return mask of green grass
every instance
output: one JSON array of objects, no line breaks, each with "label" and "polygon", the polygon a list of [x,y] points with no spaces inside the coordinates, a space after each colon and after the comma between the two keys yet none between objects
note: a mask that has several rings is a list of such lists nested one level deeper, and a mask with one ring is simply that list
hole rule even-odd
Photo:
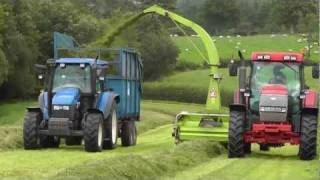
[{"label": "green grass", "polygon": [[22,123],[23,116],[25,112],[26,107],[34,105],[35,104],[31,101],[7,101],[0,104],[0,125],[7,125],[18,124],[18,126],[21,121]]},{"label": "green grass", "polygon": [[[215,43],[218,50],[218,53],[222,62],[227,62],[233,57],[238,59],[237,52],[239,50],[246,50],[243,53],[246,58],[250,58],[251,52],[256,51],[288,51],[290,50],[298,52],[306,46],[306,42],[300,43],[296,41],[301,37],[297,35],[290,35],[286,36],[280,35],[276,35],[274,38],[269,35],[256,35],[254,36],[246,36],[238,38],[238,37],[225,38],[213,37]],[[190,62],[196,64],[203,64],[203,60],[197,51],[194,47],[190,42],[189,38],[193,41],[196,46],[201,50],[202,54],[207,55],[203,45],[201,41],[198,37],[190,37],[181,36],[179,37],[171,37],[176,44],[180,51],[179,58],[182,61]],[[319,60],[319,54],[314,53],[317,49],[317,45],[313,45],[313,48],[311,52],[311,59],[314,63]],[[239,49],[235,48],[238,46]],[[240,45],[237,45],[238,42]]]}]

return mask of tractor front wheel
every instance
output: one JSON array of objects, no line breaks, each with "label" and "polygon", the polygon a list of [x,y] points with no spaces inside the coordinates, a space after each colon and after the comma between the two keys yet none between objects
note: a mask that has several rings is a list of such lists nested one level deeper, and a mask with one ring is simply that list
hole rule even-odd
[{"label": "tractor front wheel", "polygon": [[124,121],[121,127],[121,140],[122,146],[131,146],[136,145],[137,137],[137,132],[135,124],[135,122],[131,120],[132,121]]},{"label": "tractor front wheel", "polygon": [[33,149],[35,149],[39,148],[40,143],[39,132],[40,114],[41,115],[39,112],[27,112],[25,115],[23,127],[23,135],[24,145],[24,149],[28,150]]},{"label": "tractor front wheel", "polygon": [[88,152],[99,152],[103,149],[102,148],[104,137],[104,129],[103,116],[99,113],[91,113],[87,114],[85,123],[84,132],[84,136],[85,150]]},{"label": "tractor front wheel", "polygon": [[231,158],[243,157],[245,153],[245,144],[243,135],[244,131],[244,121],[245,116],[244,112],[234,111],[230,111],[229,131],[228,144],[228,157]]},{"label": "tractor front wheel", "polygon": [[302,115],[301,130],[300,144],[299,151],[299,155],[301,160],[312,160],[316,157],[317,141],[317,116],[315,115],[308,114],[304,114]]}]

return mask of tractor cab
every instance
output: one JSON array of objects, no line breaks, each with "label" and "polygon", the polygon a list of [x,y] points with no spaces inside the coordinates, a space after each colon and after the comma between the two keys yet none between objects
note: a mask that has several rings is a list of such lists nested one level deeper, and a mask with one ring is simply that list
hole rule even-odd
[{"label": "tractor cab", "polygon": [[264,96],[271,93],[280,94],[284,94],[288,95],[286,98],[287,103],[283,104],[283,109],[279,109],[279,111],[286,111],[286,114],[291,115],[290,119],[295,118],[291,116],[299,113],[300,107],[299,98],[301,90],[305,88],[302,64],[303,60],[302,54],[298,53],[287,53],[265,52],[257,52],[252,54],[251,67],[251,72],[248,78],[249,80],[249,84],[248,88],[250,92],[250,96],[249,101],[250,111],[253,115],[251,121],[259,121],[259,114],[261,110],[264,110],[263,103],[273,103],[271,102],[265,102]]},{"label": "tractor cab", "polygon": [[[303,53],[281,52],[256,52],[252,53],[251,60],[246,61],[239,51],[240,61],[239,65],[232,61],[229,66],[229,74],[233,76],[237,75],[239,68],[239,89],[235,90],[234,95],[234,102],[229,106],[230,110],[229,135],[228,149],[230,158],[243,156],[247,153],[251,153],[251,144],[256,143],[260,145],[260,150],[269,150],[270,147],[280,147],[286,144],[299,145],[299,153],[300,159],[307,160],[315,159],[316,153],[316,140],[317,128],[318,106],[318,97],[317,92],[309,89],[304,80],[304,72]],[[319,64],[315,64],[312,69],[312,74],[313,78],[319,78]],[[250,74],[247,76],[246,70],[250,68]]]}]

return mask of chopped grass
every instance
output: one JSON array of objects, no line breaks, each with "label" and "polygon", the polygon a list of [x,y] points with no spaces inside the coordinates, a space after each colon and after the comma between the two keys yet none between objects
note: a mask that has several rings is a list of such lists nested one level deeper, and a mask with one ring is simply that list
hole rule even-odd
[{"label": "chopped grass", "polygon": [[169,177],[186,168],[208,161],[212,158],[226,151],[224,148],[218,144],[204,141],[198,141],[196,142],[187,142],[175,147],[171,150],[165,150],[147,155],[129,155],[97,161],[89,161],[84,164],[70,168],[58,174],[57,178],[66,179],[137,179],[159,179],[165,177]]}]

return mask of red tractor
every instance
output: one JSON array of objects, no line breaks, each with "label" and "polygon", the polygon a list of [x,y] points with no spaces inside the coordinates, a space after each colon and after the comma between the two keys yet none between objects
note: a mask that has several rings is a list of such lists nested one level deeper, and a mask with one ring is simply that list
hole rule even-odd
[{"label": "red tractor", "polygon": [[[240,65],[231,60],[229,67],[229,72],[230,76],[236,76],[239,68],[239,88],[234,93],[234,102],[230,106],[229,136],[228,139],[228,154],[229,158],[243,157],[247,153],[251,153],[251,144],[256,143],[260,145],[260,150],[268,151],[270,147],[279,147],[289,143],[292,145],[300,145],[299,150],[299,157],[303,160],[310,160],[315,159],[317,146],[317,130],[318,108],[318,97],[317,92],[309,89],[304,80],[304,72],[303,53],[271,52],[253,52],[250,61],[245,61],[241,53],[239,51],[240,61]],[[313,78],[319,78],[319,64],[313,66],[312,71]],[[246,72],[249,66],[251,71],[248,77]]]}]

